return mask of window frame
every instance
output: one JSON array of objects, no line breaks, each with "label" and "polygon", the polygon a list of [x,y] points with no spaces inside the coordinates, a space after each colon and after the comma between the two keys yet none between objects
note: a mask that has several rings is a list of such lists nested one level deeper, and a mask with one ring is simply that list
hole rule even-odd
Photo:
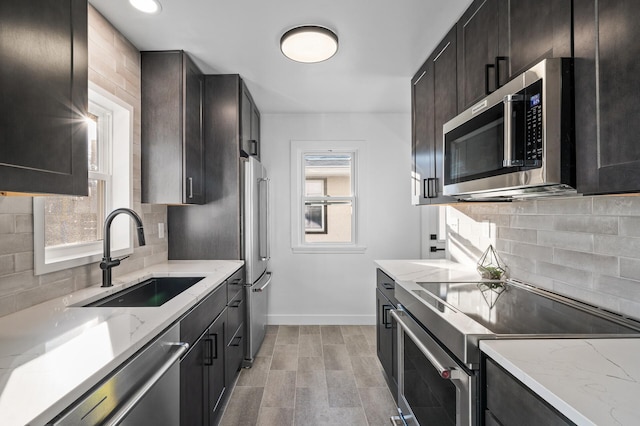
[{"label": "window frame", "polygon": [[[109,144],[99,147],[99,171],[88,171],[88,179],[97,179],[105,182],[105,190],[104,211],[100,219],[104,220],[107,214],[117,206],[130,208],[133,204],[133,133],[134,107],[93,83],[89,82],[89,102],[92,113],[100,109],[101,117],[108,116],[108,123],[100,123],[99,134],[108,138]],[[36,196],[33,200],[34,238],[34,274],[39,275],[94,263],[101,260],[103,252],[103,237],[99,231],[100,239],[95,241],[45,248],[45,196]],[[112,256],[121,256],[133,253],[133,235],[129,221],[115,219],[113,223],[111,234]],[[114,161],[117,152],[118,159]]]},{"label": "window frame", "polygon": [[[291,245],[293,253],[363,253],[367,250],[364,243],[365,225],[363,203],[365,188],[364,180],[366,164],[366,143],[362,141],[303,141],[291,140]],[[352,155],[351,183],[351,196],[337,196],[333,197],[323,196],[306,196],[305,191],[306,181],[304,156],[310,154],[331,154],[348,153]],[[351,202],[352,207],[351,226],[352,237],[351,242],[309,242],[305,241],[306,228],[304,215],[305,211],[305,202],[327,203],[330,199],[335,202]]]}]

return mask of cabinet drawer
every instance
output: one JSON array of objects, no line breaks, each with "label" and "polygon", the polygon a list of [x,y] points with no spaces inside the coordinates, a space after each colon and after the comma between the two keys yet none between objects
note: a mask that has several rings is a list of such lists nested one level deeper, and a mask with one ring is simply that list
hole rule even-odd
[{"label": "cabinet drawer", "polygon": [[240,325],[227,345],[225,353],[225,377],[226,383],[233,383],[236,375],[242,364],[244,357],[245,340],[244,329],[244,324],[240,324]]},{"label": "cabinet drawer", "polygon": [[395,286],[394,280],[381,270],[377,268],[377,287],[384,296],[391,301],[394,305],[398,304],[394,294]]},{"label": "cabinet drawer", "polygon": [[245,281],[244,274],[244,267],[242,267],[231,276],[227,281],[228,286],[227,289],[227,302],[229,302],[237,297],[237,293],[243,289]]},{"label": "cabinet drawer", "polygon": [[514,424],[525,426],[529,425],[533,426],[542,425],[550,426],[574,424],[560,413],[499,366],[493,360],[486,358],[486,407],[491,413],[485,413],[485,418],[490,418],[493,423],[488,424],[496,424],[510,425]]},{"label": "cabinet drawer", "polygon": [[230,343],[234,336],[239,326],[244,322],[245,308],[245,301],[244,292],[240,291],[233,300],[229,302],[227,312],[228,317],[227,322],[227,333],[226,335],[228,339],[227,343]]},{"label": "cabinet drawer", "polygon": [[223,283],[206,297],[206,298],[190,311],[180,322],[180,331],[181,341],[186,342],[192,345],[198,338],[224,309],[226,305],[227,284]]}]

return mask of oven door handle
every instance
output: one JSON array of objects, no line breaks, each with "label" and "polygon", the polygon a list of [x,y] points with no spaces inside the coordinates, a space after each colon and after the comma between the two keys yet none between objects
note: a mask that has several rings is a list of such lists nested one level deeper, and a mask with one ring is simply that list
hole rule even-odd
[{"label": "oven door handle", "polygon": [[404,333],[408,335],[413,342],[438,372],[441,378],[449,380],[450,379],[455,379],[456,373],[455,369],[449,368],[445,368],[437,359],[419,339],[409,327],[399,314],[397,310],[390,310],[391,315],[402,328]]}]

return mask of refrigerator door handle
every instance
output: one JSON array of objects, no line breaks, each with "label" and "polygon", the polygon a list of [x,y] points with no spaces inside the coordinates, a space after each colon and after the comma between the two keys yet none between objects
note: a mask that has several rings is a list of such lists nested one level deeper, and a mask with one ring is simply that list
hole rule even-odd
[{"label": "refrigerator door handle", "polygon": [[270,285],[272,278],[272,273],[270,272],[266,272],[265,275],[267,278],[266,282],[261,286],[258,288],[253,289],[253,292],[262,292]]},{"label": "refrigerator door handle", "polygon": [[265,261],[270,259],[270,252],[269,241],[270,237],[269,222],[269,187],[270,179],[266,178],[259,179],[259,182],[261,190],[259,196],[260,197],[259,230],[260,235],[259,242],[260,260]]}]

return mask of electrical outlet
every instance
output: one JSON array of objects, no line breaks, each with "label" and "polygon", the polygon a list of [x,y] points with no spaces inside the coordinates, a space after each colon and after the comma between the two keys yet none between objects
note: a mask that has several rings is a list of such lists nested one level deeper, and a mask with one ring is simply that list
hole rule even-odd
[{"label": "electrical outlet", "polygon": [[158,223],[158,237],[162,239],[165,237],[165,224],[163,223]]}]

